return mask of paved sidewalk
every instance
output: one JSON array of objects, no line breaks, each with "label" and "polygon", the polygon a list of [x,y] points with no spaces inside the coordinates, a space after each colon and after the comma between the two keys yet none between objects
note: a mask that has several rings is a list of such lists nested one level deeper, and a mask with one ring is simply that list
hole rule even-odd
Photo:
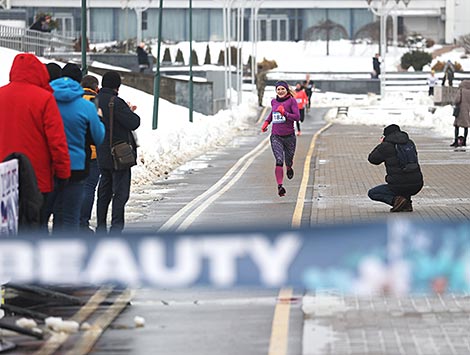
[{"label": "paved sidewalk", "polygon": [[[378,144],[383,130],[381,126],[344,125],[335,124],[320,136],[316,149],[315,173],[311,218],[311,224],[328,223],[367,222],[379,219],[384,219],[392,215],[403,215],[421,220],[439,221],[452,219],[459,220],[466,220],[470,214],[470,148],[466,151],[455,151],[449,147],[450,140],[435,135],[431,130],[402,127],[416,143],[425,184],[421,192],[413,198],[414,213],[390,213],[388,205],[370,200],[367,195],[368,188],[384,183],[385,171],[384,165],[376,166],[368,163],[367,158],[370,151]],[[448,129],[452,129],[450,121]]]},{"label": "paved sidewalk", "polygon": [[305,314],[303,355],[414,355],[418,354],[427,355],[435,354],[442,355],[466,355],[470,353],[468,330],[470,323],[468,315],[470,303],[468,296],[449,294],[440,296],[375,297],[338,296],[321,294],[304,296],[303,310]]}]

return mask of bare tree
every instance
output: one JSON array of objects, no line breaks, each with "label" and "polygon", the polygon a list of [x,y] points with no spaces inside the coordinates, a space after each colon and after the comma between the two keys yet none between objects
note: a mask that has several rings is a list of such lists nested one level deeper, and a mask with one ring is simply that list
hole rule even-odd
[{"label": "bare tree", "polygon": [[326,39],[326,51],[327,57],[329,54],[329,43],[330,39],[348,38],[348,33],[343,26],[328,19],[323,21],[317,25],[309,27],[305,32],[304,36],[305,40],[309,40],[311,41],[319,39]]},{"label": "bare tree", "polygon": [[470,34],[468,34],[460,37],[460,42],[463,47],[464,47],[466,55],[470,53]]}]

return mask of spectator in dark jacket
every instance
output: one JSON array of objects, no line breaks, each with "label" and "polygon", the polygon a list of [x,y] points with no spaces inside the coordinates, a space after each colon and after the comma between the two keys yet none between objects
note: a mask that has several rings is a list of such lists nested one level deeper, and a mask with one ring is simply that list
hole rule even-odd
[{"label": "spectator in dark jacket", "polygon": [[137,53],[138,59],[139,69],[141,73],[148,69],[150,65],[149,61],[148,54],[145,49],[145,43],[142,42],[137,48]]},{"label": "spectator in dark jacket", "polygon": [[46,16],[42,16],[37,19],[30,27],[31,30],[34,30],[42,32],[51,32],[50,24],[51,22],[51,16],[47,15]]},{"label": "spectator in dark jacket", "polygon": [[103,143],[97,147],[97,158],[101,173],[101,176],[98,188],[97,213],[97,232],[107,232],[107,217],[109,206],[112,200],[112,215],[110,232],[119,233],[123,230],[125,221],[125,206],[129,198],[130,193],[131,175],[131,168],[123,170],[115,170],[113,164],[110,145],[110,113],[109,104],[112,97],[114,97],[113,122],[113,134],[112,138],[113,144],[119,142],[127,142],[131,144],[136,152],[137,148],[132,132],[140,126],[140,117],[133,112],[137,107],[128,104],[118,96],[118,91],[121,84],[121,79],[118,73],[114,71],[110,71],[105,73],[102,79],[102,87],[99,92],[97,98],[103,114],[102,120],[106,128],[106,134]]},{"label": "spectator in dark jacket", "polygon": [[397,154],[395,144],[404,144],[410,141],[407,132],[401,131],[398,125],[393,124],[388,126],[384,129],[382,142],[374,148],[374,150],[369,154],[368,161],[376,166],[385,163],[386,171],[385,184],[374,187],[368,191],[368,196],[373,200],[383,202],[392,206],[390,212],[412,212],[412,205],[411,196],[415,195],[423,188],[423,176],[418,163],[417,169],[410,172],[406,172],[400,167],[400,163]]},{"label": "spectator in dark jacket", "polygon": [[373,69],[372,78],[379,78],[379,77],[381,73],[381,69],[380,56],[377,52],[373,58]]}]

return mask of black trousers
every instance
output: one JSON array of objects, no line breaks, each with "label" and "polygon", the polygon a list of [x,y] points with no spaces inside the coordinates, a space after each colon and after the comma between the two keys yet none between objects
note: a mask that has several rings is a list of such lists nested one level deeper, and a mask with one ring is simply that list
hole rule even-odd
[{"label": "black trousers", "polygon": [[109,169],[101,169],[101,177],[98,188],[97,209],[97,228],[96,232],[107,232],[107,216],[110,203],[112,202],[112,211],[110,233],[121,233],[124,227],[125,221],[125,207],[130,195],[131,173],[130,167],[129,169],[117,171]]}]

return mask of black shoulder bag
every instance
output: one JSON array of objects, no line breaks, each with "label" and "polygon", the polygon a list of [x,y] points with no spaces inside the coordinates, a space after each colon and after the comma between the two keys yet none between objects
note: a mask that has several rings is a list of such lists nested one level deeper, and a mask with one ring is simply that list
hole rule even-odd
[{"label": "black shoulder bag", "polygon": [[114,101],[115,97],[112,96],[108,105],[109,109],[110,138],[110,143],[111,153],[113,160],[113,164],[114,170],[124,170],[128,169],[137,164],[136,159],[136,153],[134,149],[130,143],[126,142],[120,142],[113,144],[113,132],[114,110]]}]

